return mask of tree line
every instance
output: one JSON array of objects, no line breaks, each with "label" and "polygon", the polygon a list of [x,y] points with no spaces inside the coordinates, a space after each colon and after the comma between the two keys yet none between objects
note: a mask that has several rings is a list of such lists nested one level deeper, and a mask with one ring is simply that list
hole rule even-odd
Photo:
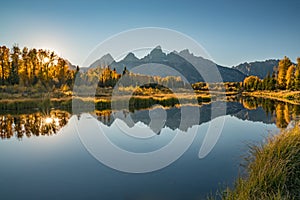
[{"label": "tree line", "polygon": [[182,88],[188,85],[179,77],[171,76],[163,77],[157,76],[153,76],[138,74],[133,73],[127,70],[125,65],[122,74],[117,73],[115,68],[111,69],[109,65],[105,67],[99,67],[87,70],[85,73],[80,73],[78,77],[77,83],[80,85],[87,85],[92,84],[97,82],[99,87],[114,87],[117,83],[122,87],[135,87],[142,86],[146,84],[155,83],[170,88]]},{"label": "tree line", "polygon": [[55,53],[48,50],[38,49],[38,50],[34,48],[30,49],[27,47],[20,49],[18,45],[14,45],[11,50],[5,46],[0,46],[0,86],[5,86],[16,85],[28,87],[34,86],[38,84],[43,86],[48,89],[55,88],[67,87],[71,87],[77,72],[79,71],[79,66],[71,68],[69,65],[68,61],[56,55]]},{"label": "tree line", "polygon": [[300,89],[300,58],[297,58],[297,64],[293,64],[289,58],[285,56],[282,60],[280,60],[278,65],[277,67],[276,65],[272,74],[271,76],[269,72],[266,77],[264,79],[260,79],[256,76],[250,76],[245,78],[243,82],[244,89],[248,91],[259,90],[286,90],[299,91]]},{"label": "tree line", "polygon": [[[21,50],[16,44],[10,49],[5,46],[0,46],[0,86],[16,86],[32,87],[37,85],[47,89],[47,91],[54,89],[71,90],[73,86],[76,75],[79,73],[79,67],[74,67],[66,60],[58,56],[53,51],[25,47]],[[166,77],[150,76],[138,74],[134,74],[128,71],[125,66],[122,73],[118,74],[115,69],[112,69],[109,66],[101,68],[89,69],[84,73],[80,73],[77,77],[82,84],[89,85],[87,84],[97,82],[99,87],[114,87],[122,76],[122,86],[126,87],[131,86],[135,87],[147,83],[157,83],[169,88],[184,88],[188,85],[179,77]],[[293,64],[288,57],[284,57],[275,68],[272,74],[268,74],[264,79],[261,79],[256,76],[250,76],[245,78],[241,86],[247,91],[260,90],[300,90],[300,58],[297,58],[297,64]],[[194,84],[193,87],[202,88],[207,86],[205,86]]]},{"label": "tree line", "polygon": [[[71,91],[76,77],[78,80],[78,84],[87,85],[97,82],[99,88],[114,87],[121,78],[122,76],[122,86],[126,87],[130,86],[134,87],[148,83],[156,82],[167,87],[183,87],[185,84],[180,77],[166,77],[150,76],[138,74],[134,74],[128,71],[125,65],[123,72],[119,74],[115,69],[111,69],[110,66],[93,68],[79,73],[79,67],[74,67],[66,60],[60,57],[52,51],[40,49],[24,47],[22,50],[18,45],[14,45],[11,49],[5,46],[0,46],[0,91],[12,93],[13,92],[17,92],[31,91],[31,88],[37,88],[41,92],[58,90],[61,91]],[[7,86],[16,86],[12,91]],[[21,88],[28,88],[26,89],[19,89]]]}]

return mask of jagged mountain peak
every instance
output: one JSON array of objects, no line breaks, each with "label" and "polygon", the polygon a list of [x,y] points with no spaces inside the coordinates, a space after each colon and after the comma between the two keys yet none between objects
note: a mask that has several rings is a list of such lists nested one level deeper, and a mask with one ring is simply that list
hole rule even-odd
[{"label": "jagged mountain peak", "polygon": [[155,55],[156,57],[156,55],[160,56],[164,55],[165,56],[166,55],[162,50],[161,46],[156,46],[150,53],[150,55]]},{"label": "jagged mountain peak", "polygon": [[130,52],[130,54],[129,52],[123,60],[124,61],[139,61],[139,60],[135,55],[134,53]]},{"label": "jagged mountain peak", "polygon": [[102,60],[105,62],[113,62],[114,60],[115,59],[111,56],[112,55],[108,53],[106,54],[99,59]]},{"label": "jagged mountain peak", "polygon": [[157,46],[153,49],[152,49],[150,53],[143,58],[142,57],[141,61],[146,62],[162,62],[166,60],[166,55],[167,57],[166,53],[163,52],[161,46],[157,45],[159,46]]},{"label": "jagged mountain peak", "polygon": [[187,49],[183,49],[185,50],[181,50],[178,54],[182,56],[194,56],[193,53],[189,53],[191,52]]},{"label": "jagged mountain peak", "polygon": [[155,49],[162,50],[161,46],[159,45],[154,48]]},{"label": "jagged mountain peak", "polygon": [[91,68],[101,67],[105,67],[113,63],[114,62],[115,62],[112,56],[108,53],[106,54],[99,59],[94,62],[90,67]]}]

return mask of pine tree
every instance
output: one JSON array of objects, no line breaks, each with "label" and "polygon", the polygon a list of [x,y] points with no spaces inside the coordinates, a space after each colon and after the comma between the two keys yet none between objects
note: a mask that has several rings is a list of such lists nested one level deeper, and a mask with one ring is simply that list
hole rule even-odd
[{"label": "pine tree", "polygon": [[124,75],[128,73],[128,71],[126,67],[126,65],[123,70],[122,75]]},{"label": "pine tree", "polygon": [[31,49],[28,54],[30,59],[30,70],[29,77],[31,84],[31,85],[35,85],[38,81],[37,74],[38,68],[37,70],[38,60],[37,55],[37,51],[34,47],[34,49]]},{"label": "pine tree", "polygon": [[268,72],[266,77],[263,79],[262,84],[262,89],[265,90],[269,90],[269,85],[271,77],[270,76],[270,72]]},{"label": "pine tree", "polygon": [[11,56],[12,61],[10,71],[9,77],[8,80],[9,78],[9,83],[12,85],[19,84],[19,73],[18,75],[19,67],[19,57],[21,52],[20,51],[19,47],[16,44],[15,46],[14,44],[13,49]]},{"label": "pine tree", "polygon": [[29,51],[27,47],[24,47],[22,51],[22,61],[20,66],[19,71],[20,78],[22,82],[25,86],[29,86],[29,78],[30,64]]},{"label": "pine tree", "polygon": [[268,90],[275,90],[276,88],[276,76],[274,71],[268,83]]}]

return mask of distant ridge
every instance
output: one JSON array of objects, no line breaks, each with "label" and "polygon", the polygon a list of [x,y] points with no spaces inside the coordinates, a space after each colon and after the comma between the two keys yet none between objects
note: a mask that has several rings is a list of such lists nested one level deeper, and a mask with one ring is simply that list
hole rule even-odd
[{"label": "distant ridge", "polygon": [[240,71],[246,75],[249,76],[254,75],[252,76],[257,76],[262,79],[267,76],[268,72],[271,76],[273,72],[275,67],[278,66],[279,60],[271,59],[268,60],[264,61],[257,61],[248,63],[248,62],[243,63],[233,67],[233,69],[236,69]]}]

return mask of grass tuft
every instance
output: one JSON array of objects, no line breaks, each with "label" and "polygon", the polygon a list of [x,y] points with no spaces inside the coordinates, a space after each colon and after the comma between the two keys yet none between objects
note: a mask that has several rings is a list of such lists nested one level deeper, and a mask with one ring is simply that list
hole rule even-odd
[{"label": "grass tuft", "polygon": [[250,149],[250,157],[247,159],[248,163],[246,167],[247,176],[238,178],[233,189],[227,188],[221,195],[221,199],[229,200],[242,199],[240,200],[265,199],[300,199],[300,129],[297,124],[293,129],[283,131],[278,135],[268,139],[266,144],[258,146],[252,146]]}]

